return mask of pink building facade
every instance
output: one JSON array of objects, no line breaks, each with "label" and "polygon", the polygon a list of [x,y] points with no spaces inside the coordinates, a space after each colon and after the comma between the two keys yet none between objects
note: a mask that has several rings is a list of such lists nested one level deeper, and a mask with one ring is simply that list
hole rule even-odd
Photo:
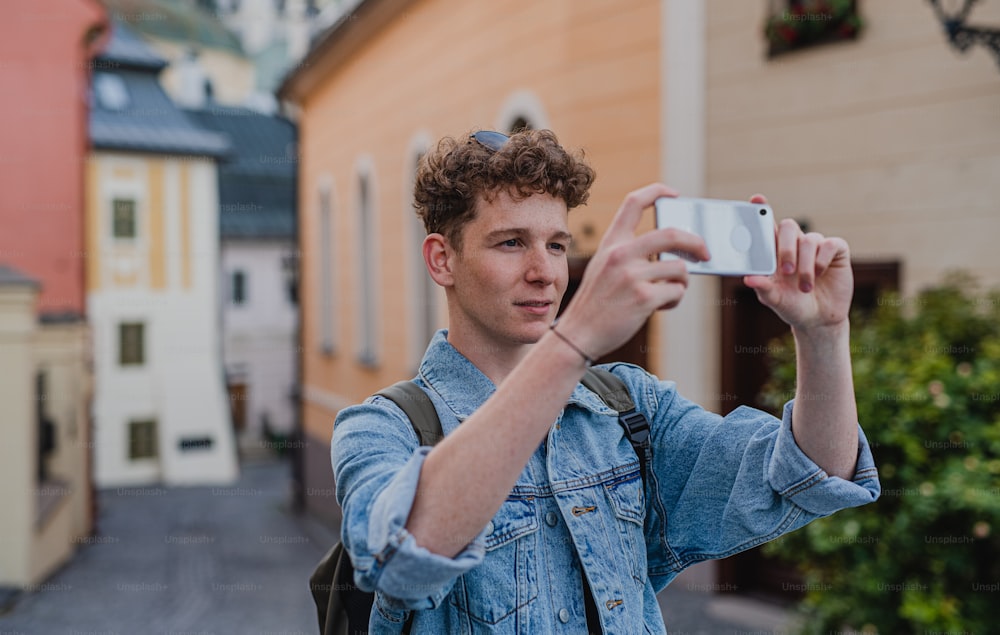
[{"label": "pink building facade", "polygon": [[81,319],[85,313],[84,258],[84,164],[87,153],[87,118],[92,58],[107,39],[107,14],[96,0],[35,0],[8,4],[0,24],[0,106],[0,262],[14,268],[42,283],[37,309],[42,318]]}]

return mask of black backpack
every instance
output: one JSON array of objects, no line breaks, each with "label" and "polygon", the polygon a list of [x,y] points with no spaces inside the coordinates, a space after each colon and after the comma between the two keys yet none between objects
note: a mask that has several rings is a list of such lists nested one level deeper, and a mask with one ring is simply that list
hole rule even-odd
[{"label": "black backpack", "polygon": [[[309,586],[316,606],[320,635],[366,635],[375,594],[358,589],[354,582],[354,570],[349,557],[340,541],[325,554],[310,578]],[[637,411],[625,384],[609,371],[599,368],[590,368],[580,381],[619,414],[619,421],[640,461],[640,472],[644,487],[646,483],[646,466],[649,456],[649,425],[645,415]],[[422,445],[432,446],[438,443],[444,436],[436,410],[426,393],[411,380],[399,382],[376,393],[394,402],[408,417]],[[410,613],[401,633],[409,634],[415,612]]]}]

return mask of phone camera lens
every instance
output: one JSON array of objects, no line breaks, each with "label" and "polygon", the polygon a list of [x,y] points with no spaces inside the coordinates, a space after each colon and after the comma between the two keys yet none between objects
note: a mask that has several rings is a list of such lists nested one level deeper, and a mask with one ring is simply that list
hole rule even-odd
[{"label": "phone camera lens", "polygon": [[762,216],[766,216],[767,212],[767,210],[762,208],[762,209],[759,210],[759,214]]}]

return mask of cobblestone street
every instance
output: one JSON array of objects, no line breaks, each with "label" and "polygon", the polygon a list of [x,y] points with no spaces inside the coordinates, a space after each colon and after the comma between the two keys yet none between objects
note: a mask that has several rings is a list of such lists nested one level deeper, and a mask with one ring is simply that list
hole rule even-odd
[{"label": "cobblestone street", "polygon": [[[110,489],[100,492],[99,532],[80,548],[73,560],[38,588],[21,594],[0,618],[0,635],[316,635],[315,613],[307,587],[308,576],[335,536],[316,522],[290,513],[290,471],[287,463],[268,461],[244,464],[240,481],[233,487],[168,488],[156,487]],[[758,603],[687,590],[675,584],[659,596],[670,632],[675,635],[760,635],[784,630],[774,629],[783,616]]]},{"label": "cobblestone street", "polygon": [[100,493],[99,531],[68,565],[34,591],[22,595],[9,613],[0,617],[0,633],[88,635],[183,634],[315,634],[315,614],[307,587],[308,575],[328,545],[319,543],[323,535],[309,535],[308,526],[289,512],[289,469],[286,463],[268,462],[244,465],[239,483],[233,487],[168,488],[158,487],[109,489]]}]

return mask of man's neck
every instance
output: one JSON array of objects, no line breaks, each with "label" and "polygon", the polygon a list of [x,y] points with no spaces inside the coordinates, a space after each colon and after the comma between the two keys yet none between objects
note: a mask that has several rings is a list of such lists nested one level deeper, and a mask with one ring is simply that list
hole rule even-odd
[{"label": "man's neck", "polygon": [[476,367],[497,386],[508,376],[513,369],[530,351],[532,344],[514,344],[481,337],[477,334],[468,333],[465,329],[449,327],[447,338],[450,344]]}]

